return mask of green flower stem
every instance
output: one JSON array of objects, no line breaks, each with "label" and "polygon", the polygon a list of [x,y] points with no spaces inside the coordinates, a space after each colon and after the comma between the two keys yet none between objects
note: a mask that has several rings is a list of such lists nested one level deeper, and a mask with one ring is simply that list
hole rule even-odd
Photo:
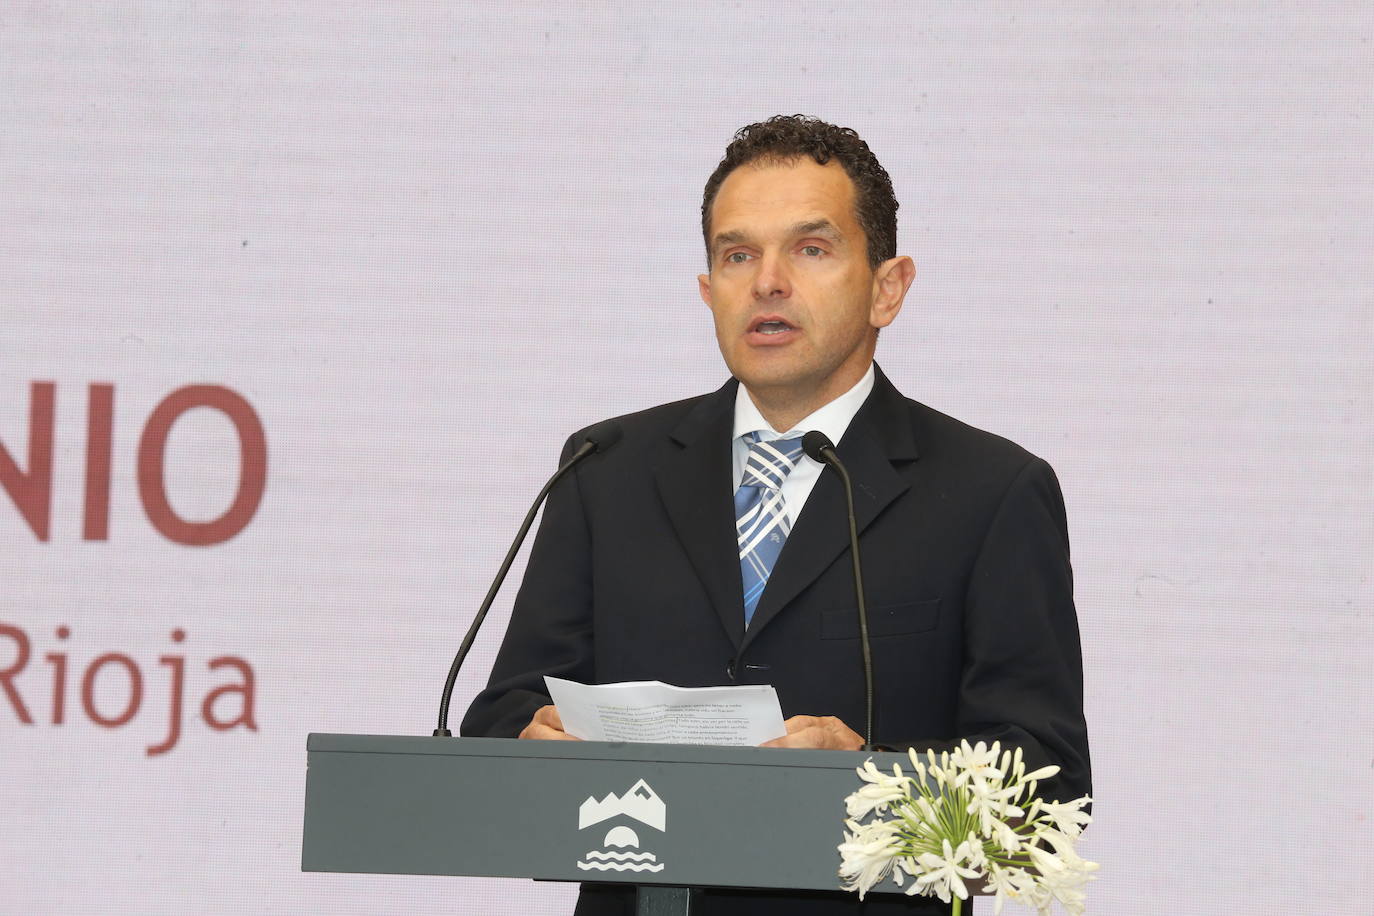
[{"label": "green flower stem", "polygon": [[962,899],[956,895],[953,895],[952,900],[951,916],[960,916],[962,909]]}]

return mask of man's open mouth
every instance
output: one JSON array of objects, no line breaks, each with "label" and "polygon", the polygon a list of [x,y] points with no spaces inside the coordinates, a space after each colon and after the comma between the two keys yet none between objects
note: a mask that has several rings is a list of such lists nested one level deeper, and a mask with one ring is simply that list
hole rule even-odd
[{"label": "man's open mouth", "polygon": [[794,326],[782,319],[769,317],[757,320],[750,326],[750,331],[766,335],[775,335],[791,330],[795,330]]}]

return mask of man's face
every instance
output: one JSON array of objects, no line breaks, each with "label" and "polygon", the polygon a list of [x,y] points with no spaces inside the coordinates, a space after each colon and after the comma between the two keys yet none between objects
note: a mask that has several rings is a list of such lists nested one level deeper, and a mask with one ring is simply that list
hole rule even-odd
[{"label": "man's face", "polygon": [[699,276],[700,294],[713,313],[718,344],[729,370],[748,388],[756,403],[790,404],[808,413],[854,386],[866,370],[875,348],[876,330],[894,319],[911,276],[906,276],[894,304],[884,277],[897,261],[910,268],[909,258],[892,259],[875,271],[868,264],[865,235],[855,218],[855,187],[841,166],[833,161],[823,166],[806,157],[790,162],[745,164],[729,174],[719,189],[711,210],[711,273]]}]

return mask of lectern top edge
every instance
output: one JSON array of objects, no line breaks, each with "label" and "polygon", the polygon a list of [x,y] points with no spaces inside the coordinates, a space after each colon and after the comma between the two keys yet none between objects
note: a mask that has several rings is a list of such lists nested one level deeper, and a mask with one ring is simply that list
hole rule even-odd
[{"label": "lectern top edge", "polygon": [[907,754],[882,752],[866,753],[859,752],[748,747],[725,747],[672,744],[536,741],[501,738],[450,738],[427,736],[401,736],[310,733],[306,746],[309,753],[396,754],[597,760],[661,763],[737,764],[747,759],[749,765],[851,770],[870,757],[880,768],[889,769],[894,762],[910,767]]}]

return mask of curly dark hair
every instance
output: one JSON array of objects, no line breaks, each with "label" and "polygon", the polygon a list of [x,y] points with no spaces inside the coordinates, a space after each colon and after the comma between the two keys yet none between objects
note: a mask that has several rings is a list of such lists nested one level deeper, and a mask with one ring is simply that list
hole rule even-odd
[{"label": "curly dark hair", "polygon": [[744,127],[737,131],[718,166],[706,182],[702,204],[702,228],[707,250],[708,270],[711,262],[710,220],[713,203],[725,178],[739,166],[761,160],[787,162],[808,156],[821,166],[833,158],[842,166],[854,185],[856,218],[866,237],[868,261],[873,268],[896,255],[897,203],[890,177],[864,140],[852,129],[837,126],[809,116],[797,114],[776,116]]}]

